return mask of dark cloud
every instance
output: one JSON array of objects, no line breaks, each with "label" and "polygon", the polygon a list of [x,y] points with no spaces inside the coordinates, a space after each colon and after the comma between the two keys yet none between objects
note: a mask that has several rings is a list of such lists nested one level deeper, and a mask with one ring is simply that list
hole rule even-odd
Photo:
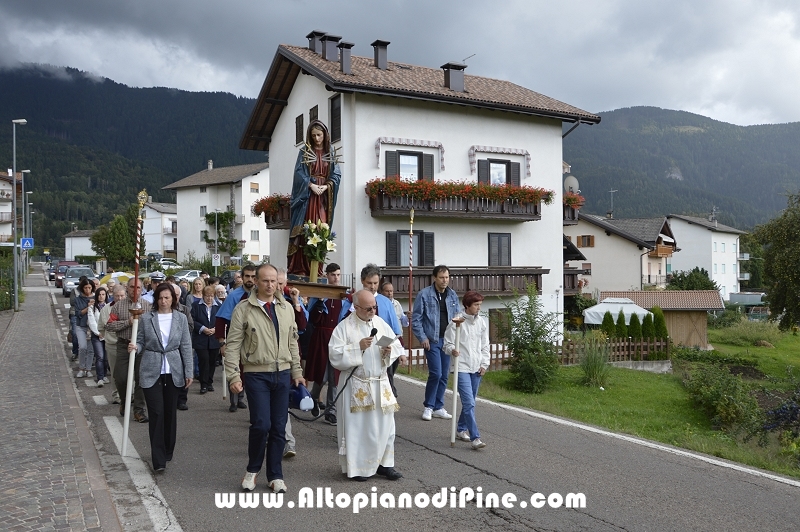
[{"label": "dark cloud", "polygon": [[256,96],[279,43],[304,44],[307,31],[319,28],[356,43],[354,54],[371,56],[370,42],[378,38],[391,41],[389,59],[432,67],[471,56],[467,73],[506,79],[591,111],[646,104],[690,110],[735,123],[800,120],[800,98],[795,93],[800,70],[795,58],[800,54],[800,31],[797,23],[800,6],[789,0],[670,0],[643,2],[636,0],[579,0],[555,2],[541,0],[383,1],[315,2],[303,0],[262,2],[194,0],[112,2],[83,0],[7,2],[0,6],[0,67],[23,61],[72,66],[134,86],[172,86],[189,90],[223,90],[251,97]]}]

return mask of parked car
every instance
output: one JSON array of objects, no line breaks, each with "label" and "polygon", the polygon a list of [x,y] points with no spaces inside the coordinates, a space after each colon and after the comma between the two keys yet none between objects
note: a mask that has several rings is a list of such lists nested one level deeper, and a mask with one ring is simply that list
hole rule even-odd
[{"label": "parked car", "polygon": [[196,278],[200,276],[200,270],[180,270],[176,272],[175,271],[174,276],[178,281],[182,280],[186,280],[191,284]]},{"label": "parked car", "polygon": [[60,261],[54,277],[54,283],[57,288],[62,288],[62,281],[66,272],[69,267],[78,265],[78,261]]},{"label": "parked car", "polygon": [[62,281],[62,294],[64,297],[68,297],[71,291],[75,289],[79,283],[80,277],[85,276],[88,278],[97,278],[95,272],[88,266],[73,266],[68,268]]},{"label": "parked car", "polygon": [[179,269],[183,267],[174,260],[169,258],[162,258],[158,260],[163,270],[170,269]]},{"label": "parked car", "polygon": [[151,261],[158,261],[162,259],[163,255],[162,254],[157,252],[152,252],[154,253],[148,253],[146,259],[146,260]]},{"label": "parked car", "polygon": [[53,281],[55,280],[55,276],[58,266],[58,262],[54,262],[48,267],[47,272],[47,277],[49,281]]}]

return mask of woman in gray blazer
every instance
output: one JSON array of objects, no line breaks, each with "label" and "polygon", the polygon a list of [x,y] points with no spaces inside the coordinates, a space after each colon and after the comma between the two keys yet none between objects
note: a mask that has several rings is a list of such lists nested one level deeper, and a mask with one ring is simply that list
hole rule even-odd
[{"label": "woman in gray blazer", "polygon": [[162,283],[153,291],[154,307],[153,311],[143,314],[140,319],[136,343],[129,343],[129,352],[137,351],[142,354],[139,372],[139,381],[143,390],[149,414],[149,432],[153,469],[158,472],[164,471],[167,462],[172,459],[176,440],[178,395],[180,388],[188,387],[192,384],[193,366],[191,335],[186,316],[177,310],[178,299],[169,283]]}]

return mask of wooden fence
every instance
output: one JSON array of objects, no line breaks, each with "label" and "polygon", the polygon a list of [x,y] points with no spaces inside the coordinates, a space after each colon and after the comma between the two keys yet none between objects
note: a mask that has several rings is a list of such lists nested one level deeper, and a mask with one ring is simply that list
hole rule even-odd
[{"label": "wooden fence", "polygon": [[[613,339],[608,341],[610,349],[609,362],[638,361],[643,360],[664,359],[664,353],[669,357],[669,341],[660,339],[624,340]],[[571,340],[567,340],[556,347],[560,365],[575,365],[579,363],[582,344]],[[505,369],[512,355],[503,344],[490,344],[490,358],[489,371]],[[409,358],[410,368],[427,370],[427,361],[422,348],[416,348],[410,350],[406,349],[406,353]],[[659,353],[658,357],[654,359],[655,353]]]}]

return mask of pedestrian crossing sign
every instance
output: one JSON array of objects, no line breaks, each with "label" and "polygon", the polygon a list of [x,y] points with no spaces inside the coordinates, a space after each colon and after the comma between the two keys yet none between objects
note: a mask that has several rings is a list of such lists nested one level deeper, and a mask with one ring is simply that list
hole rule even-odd
[{"label": "pedestrian crossing sign", "polygon": [[32,250],[34,247],[34,239],[32,238],[21,238],[21,249],[26,250]]}]

